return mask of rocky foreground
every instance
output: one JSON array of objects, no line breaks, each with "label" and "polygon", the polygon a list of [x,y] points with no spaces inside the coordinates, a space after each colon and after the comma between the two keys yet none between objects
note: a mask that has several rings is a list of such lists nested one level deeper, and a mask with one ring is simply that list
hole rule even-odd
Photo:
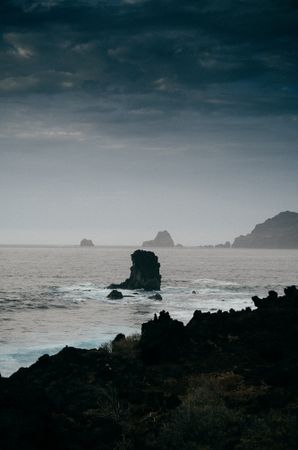
[{"label": "rocky foreground", "polygon": [[44,450],[125,450],[221,450],[225,449],[246,450],[293,450],[298,448],[298,290],[294,287],[285,289],[285,295],[280,297],[272,291],[266,299],[253,298],[257,309],[253,310],[207,313],[196,311],[186,327],[164,312],[142,326],[141,336],[127,337],[119,334],[111,344],[92,351],[67,347],[55,356],[44,355],[28,369],[21,369],[8,379],[0,379],[0,417],[1,449]]}]

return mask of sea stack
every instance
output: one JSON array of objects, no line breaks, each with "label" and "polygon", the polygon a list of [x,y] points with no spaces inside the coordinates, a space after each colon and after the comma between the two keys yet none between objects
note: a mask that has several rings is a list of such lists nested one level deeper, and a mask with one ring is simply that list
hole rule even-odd
[{"label": "sea stack", "polygon": [[131,255],[132,265],[130,271],[130,277],[123,282],[119,284],[111,284],[108,289],[143,289],[147,291],[156,290],[160,290],[161,280],[160,270],[160,265],[158,261],[158,257],[151,251],[137,250]]},{"label": "sea stack", "polygon": [[80,243],[80,246],[83,247],[94,247],[94,244],[92,240],[86,239],[82,239]]},{"label": "sea stack", "polygon": [[143,242],[142,247],[174,247],[175,245],[173,240],[169,232],[165,230],[166,231],[159,231],[156,236],[153,240],[145,241]]}]

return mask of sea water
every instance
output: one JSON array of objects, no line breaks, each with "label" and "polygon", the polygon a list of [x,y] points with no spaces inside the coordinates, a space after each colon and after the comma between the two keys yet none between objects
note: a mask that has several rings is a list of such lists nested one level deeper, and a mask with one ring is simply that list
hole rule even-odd
[{"label": "sea water", "polygon": [[298,283],[298,250],[258,250],[186,248],[154,249],[161,263],[162,285],[161,289],[162,301],[148,299],[152,293],[140,291],[124,291],[129,296],[119,300],[110,300],[106,298],[110,291],[106,287],[113,282],[120,282],[129,276],[131,262],[130,255],[136,248],[111,248],[11,247],[0,247],[0,371],[3,376],[8,376],[22,366],[28,366],[44,353],[53,354],[66,345],[93,349],[112,339],[120,332],[127,334],[139,333],[143,322],[147,321],[164,308],[171,316],[186,323],[196,309],[214,312],[218,310],[241,309],[253,306],[251,295],[263,296],[270,288],[282,293],[285,286]]}]

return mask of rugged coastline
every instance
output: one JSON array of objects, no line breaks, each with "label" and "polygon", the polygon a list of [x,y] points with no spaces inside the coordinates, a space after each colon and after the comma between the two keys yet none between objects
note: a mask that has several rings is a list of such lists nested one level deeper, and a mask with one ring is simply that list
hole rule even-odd
[{"label": "rugged coastline", "polygon": [[106,449],[148,450],[179,449],[291,450],[297,448],[298,384],[298,290],[290,286],[281,297],[271,292],[266,299],[253,298],[257,309],[250,310],[210,313],[196,311],[188,324],[174,320],[164,311],[143,325],[140,336],[126,337],[120,333],[111,344],[92,351],[67,347],[52,357],[44,355],[28,369],[21,369],[9,378],[0,378],[0,424],[3,449]]},{"label": "rugged coastline", "polygon": [[254,229],[248,234],[244,236],[242,235],[235,239],[232,245],[233,248],[258,248],[265,249],[263,248],[272,249],[298,249],[298,213],[290,211],[283,211],[273,217],[266,220],[262,223],[256,225]]}]

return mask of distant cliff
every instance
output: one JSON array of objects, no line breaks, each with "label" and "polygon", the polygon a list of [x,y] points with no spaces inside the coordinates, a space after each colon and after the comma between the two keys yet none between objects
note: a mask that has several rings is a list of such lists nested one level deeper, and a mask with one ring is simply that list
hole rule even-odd
[{"label": "distant cliff", "polygon": [[80,246],[83,247],[94,247],[94,244],[92,240],[86,239],[82,239],[80,243]]},{"label": "distant cliff", "polygon": [[175,245],[173,240],[171,236],[168,231],[164,230],[166,231],[159,231],[156,236],[155,239],[148,241],[144,241],[142,245],[144,247],[174,247]]},{"label": "distant cliff", "polygon": [[242,235],[238,237],[234,240],[233,247],[236,248],[286,248],[291,249],[298,248],[298,213],[294,212],[286,211],[280,213],[272,218],[268,219],[263,223],[257,225],[251,233],[244,236]]}]

